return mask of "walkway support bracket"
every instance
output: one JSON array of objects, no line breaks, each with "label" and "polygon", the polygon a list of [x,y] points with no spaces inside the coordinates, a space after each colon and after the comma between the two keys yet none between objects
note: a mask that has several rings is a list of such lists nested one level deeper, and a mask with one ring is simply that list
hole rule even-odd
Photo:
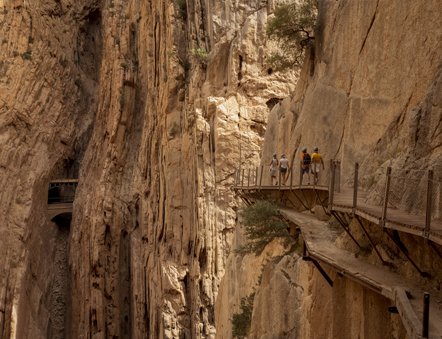
[{"label": "walkway support bracket", "polygon": [[426,208],[426,219],[424,233],[424,237],[428,239],[429,237],[430,230],[431,226],[432,204],[432,197],[433,181],[433,177],[434,175],[433,170],[429,170],[428,173],[427,191]]},{"label": "walkway support bracket", "polygon": [[385,188],[383,205],[382,214],[380,222],[380,227],[385,227],[387,215],[388,204],[390,187],[391,180],[391,176],[392,168],[388,166],[386,176],[386,181]]},{"label": "walkway support bracket", "polygon": [[330,178],[329,197],[328,206],[329,204],[329,209],[331,212],[333,205],[334,194],[335,178],[335,164],[333,160],[330,160],[330,168],[331,174]]},{"label": "walkway support bracket", "polygon": [[394,236],[390,234],[387,229],[384,229],[385,232],[389,237],[396,245],[404,255],[406,257],[419,273],[422,277],[429,278],[432,276],[427,272],[421,270],[410,256],[409,257],[408,251],[403,243],[400,243]]},{"label": "walkway support bracket", "polygon": [[308,257],[307,248],[304,241],[303,248],[303,255],[302,259],[305,261],[309,261],[313,263],[323,277],[332,288],[333,286],[333,281],[327,273],[322,267],[317,260],[309,256]]},{"label": "walkway support bracket", "polygon": [[358,192],[358,177],[359,169],[359,165],[356,161],[355,165],[354,174],[354,179],[353,196],[353,200],[352,213],[354,217],[355,215],[357,206]]},{"label": "walkway support bracket", "polygon": [[363,223],[358,215],[355,215],[355,217],[363,231],[367,237],[373,249],[374,250],[381,261],[383,265],[391,265],[391,263],[383,259],[381,255],[373,241],[368,232],[364,226]]},{"label": "walkway support bracket", "polygon": [[263,169],[264,168],[262,164],[261,166],[261,170],[259,180],[259,188],[261,191],[262,185]]},{"label": "walkway support bracket", "polygon": [[331,211],[331,213],[344,229],[346,232],[357,246],[358,246],[359,249],[361,249],[361,246],[350,232],[349,225],[344,222],[336,211]]}]

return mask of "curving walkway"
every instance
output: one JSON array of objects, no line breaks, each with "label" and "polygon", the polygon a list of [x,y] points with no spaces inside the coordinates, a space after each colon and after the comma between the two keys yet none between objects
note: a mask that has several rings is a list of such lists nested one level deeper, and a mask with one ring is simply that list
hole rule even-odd
[{"label": "curving walkway", "polygon": [[[422,298],[425,292],[412,281],[406,280],[400,275],[383,268],[365,262],[355,257],[353,253],[341,249],[333,245],[336,235],[328,226],[326,222],[320,221],[312,216],[285,208],[280,208],[281,213],[289,220],[299,227],[307,249],[308,256],[321,262],[340,274],[384,296],[393,301],[397,308],[407,332],[411,338],[423,338],[420,334],[422,330],[423,305]],[[429,338],[442,338],[442,296],[440,292],[432,291],[430,307]]]},{"label": "curving walkway", "polygon": [[[256,178],[254,184],[248,184],[238,181],[233,188],[246,203],[252,203],[259,199],[272,200],[293,208],[281,208],[281,213],[288,219],[299,227],[307,249],[309,257],[321,262],[337,272],[369,288],[393,301],[399,313],[410,338],[422,338],[423,298],[424,291],[412,281],[406,280],[400,275],[391,271],[386,267],[381,267],[370,264],[356,258],[354,254],[336,247],[334,243],[334,236],[326,222],[319,221],[311,214],[297,211],[311,211],[315,205],[322,205],[325,213],[332,214],[358,216],[377,225],[428,239],[433,242],[442,245],[442,223],[438,221],[431,221],[431,229],[425,228],[429,221],[423,216],[413,215],[401,210],[388,207],[388,203],[384,207],[367,204],[365,192],[359,192],[355,195],[353,190],[338,192],[333,190],[332,197],[329,196],[329,187],[308,185],[266,186],[256,184]],[[430,315],[429,326],[430,338],[442,339],[442,293],[438,291],[431,291]]]},{"label": "curving walkway", "polygon": [[[351,190],[345,190],[339,193],[334,192],[333,201],[329,200],[329,188],[325,186],[302,185],[282,186],[258,186],[254,185],[246,186],[241,186],[237,185],[232,188],[245,198],[249,197],[253,199],[269,199],[277,201],[281,201],[288,198],[298,202],[298,204],[304,205],[304,209],[311,209],[316,204],[320,204],[327,208],[328,212],[334,211],[352,214],[353,212],[364,219],[383,227],[426,238],[442,246],[442,222],[432,220],[430,229],[426,233],[426,217],[411,214],[399,209],[395,209],[390,207],[386,209],[385,220],[383,216],[384,211],[382,207],[367,203],[365,199],[367,193],[359,192],[356,201],[354,205],[354,192]],[[293,204],[293,207],[298,207]]]}]

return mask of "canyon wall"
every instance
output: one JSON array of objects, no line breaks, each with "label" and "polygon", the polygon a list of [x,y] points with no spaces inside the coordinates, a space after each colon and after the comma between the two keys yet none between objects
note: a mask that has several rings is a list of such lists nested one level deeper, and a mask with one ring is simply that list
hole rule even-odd
[{"label": "canyon wall", "polygon": [[[0,328],[2,337],[40,338],[132,337],[136,338],[215,337],[214,305],[220,280],[224,273],[236,222],[236,202],[231,187],[235,168],[245,160],[257,163],[269,107],[294,89],[294,76],[277,74],[265,63],[266,49],[265,23],[275,1],[140,1],[6,0],[0,2],[1,37],[0,86],[0,131],[1,215],[5,218],[0,228],[1,238]],[[79,177],[79,182],[70,225],[48,220],[46,214],[48,180]]]},{"label": "canyon wall", "polygon": [[[295,74],[276,74],[265,61],[270,49],[265,36],[266,19],[277,1],[242,1],[190,0],[186,1],[0,0],[0,212],[0,336],[18,338],[91,338],[120,337],[148,338],[230,337],[232,315],[238,311],[241,298],[250,294],[261,279],[256,295],[251,331],[252,337],[271,337],[275,332],[287,337],[330,338],[353,326],[348,335],[366,333],[366,338],[377,338],[359,314],[366,312],[371,320],[384,324],[380,328],[398,338],[405,336],[398,320],[384,321],[386,301],[344,279],[337,290],[329,291],[319,274],[280,244],[272,244],[260,258],[238,257],[233,251],[243,238],[237,224],[238,202],[230,189],[236,167],[268,162],[273,151],[293,155],[298,145],[319,146],[326,159],[340,159],[347,177],[354,160],[362,163],[361,173],[373,187],[387,164],[418,170],[441,167],[441,30],[438,23],[442,11],[437,1],[320,1],[318,30],[314,49],[303,69],[294,95]],[[50,179],[80,178],[70,226],[64,221],[51,222],[46,216],[47,184]],[[338,310],[336,300],[362,300],[363,308]],[[262,159],[259,152],[265,135]],[[325,325],[335,324],[332,331]]]},{"label": "canyon wall", "polygon": [[[304,146],[310,151],[317,145],[326,162],[326,170],[323,174],[323,184],[328,180],[328,160],[341,160],[342,187],[350,187],[355,161],[360,163],[360,183],[364,189],[369,189],[371,201],[378,202],[385,183],[386,166],[392,166],[394,176],[391,189],[393,202],[416,213],[424,214],[425,198],[428,168],[434,169],[433,219],[440,219],[441,206],[442,154],[442,30],[438,22],[442,12],[439,1],[320,1],[318,23],[314,46],[306,59],[294,94],[277,104],[270,113],[264,139],[262,164],[266,164],[274,152],[288,154],[295,165],[294,179],[299,177],[298,163],[300,148]],[[226,275],[221,283],[217,306],[217,329],[220,337],[229,337],[232,329],[231,320],[234,314],[240,314],[240,300],[255,291],[252,319],[249,337],[254,338],[403,338],[407,336],[399,318],[387,312],[389,301],[365,288],[326,270],[336,282],[332,290],[320,274],[312,269],[312,264],[299,260],[299,255],[286,248],[269,259],[266,252],[254,260],[260,265],[250,264],[250,256],[231,255]],[[402,237],[419,264],[435,273],[433,283],[440,284],[440,268],[430,249],[414,239]],[[401,262],[399,266],[403,274],[423,283],[409,263]],[[231,309],[224,306],[225,300],[230,300]],[[236,237],[241,245],[241,234]]]},{"label": "canyon wall", "polygon": [[310,151],[316,144],[327,161],[332,159],[341,160],[343,173],[350,176],[355,161],[360,162],[363,175],[374,175],[376,171],[389,165],[396,169],[424,170],[430,167],[439,172],[442,168],[441,145],[442,140],[440,100],[442,56],[441,47],[442,30],[437,25],[441,10],[439,1],[430,1],[423,3],[408,1],[380,1],[320,1],[317,34],[312,58],[307,59],[294,96],[288,98],[273,110],[270,116],[264,148],[265,158],[270,158],[272,150],[286,146],[291,154],[297,145],[306,146]]}]

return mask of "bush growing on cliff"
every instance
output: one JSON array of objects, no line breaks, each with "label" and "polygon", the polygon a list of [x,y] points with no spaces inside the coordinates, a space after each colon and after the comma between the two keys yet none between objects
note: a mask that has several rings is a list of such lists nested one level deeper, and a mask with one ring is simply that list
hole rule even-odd
[{"label": "bush growing on cliff", "polygon": [[317,17],[317,0],[300,0],[282,4],[276,7],[273,17],[268,20],[267,27],[267,34],[269,38],[276,41],[279,51],[272,53],[269,59],[270,64],[275,68],[279,70],[283,70],[302,66],[306,49],[312,45],[314,40],[314,33]]},{"label": "bush growing on cliff", "polygon": [[178,11],[181,17],[185,20],[187,19],[187,7],[186,0],[175,0],[176,3],[178,8]]},{"label": "bush growing on cliff", "polygon": [[208,52],[203,48],[195,48],[190,51],[193,56],[196,57],[197,60],[204,65],[206,65],[208,60]]},{"label": "bush growing on cliff", "polygon": [[243,209],[241,213],[242,221],[245,228],[245,234],[248,240],[247,244],[239,249],[240,252],[245,253],[251,253],[260,254],[267,244],[271,242],[274,239],[279,237],[290,238],[288,230],[288,224],[283,220],[281,215],[278,210],[276,205],[268,201],[261,200],[263,201],[258,201],[254,204]]},{"label": "bush growing on cliff", "polygon": [[232,320],[232,337],[235,338],[242,339],[246,337],[250,329],[253,308],[253,304],[255,295],[255,291],[248,296],[243,298],[242,297],[240,306],[241,310],[240,313],[234,313]]}]

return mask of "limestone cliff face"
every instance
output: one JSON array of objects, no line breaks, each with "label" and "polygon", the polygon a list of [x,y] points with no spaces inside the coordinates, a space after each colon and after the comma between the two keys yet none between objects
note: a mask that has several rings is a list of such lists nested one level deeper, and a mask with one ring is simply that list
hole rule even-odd
[{"label": "limestone cliff face", "polygon": [[[224,273],[236,219],[236,204],[229,186],[233,181],[234,170],[240,161],[258,159],[270,102],[287,96],[293,88],[293,77],[276,75],[265,63],[265,21],[274,1],[148,1],[41,0],[37,1],[0,1],[1,38],[0,83],[0,168],[2,189],[0,193],[2,224],[0,242],[0,323],[1,337],[42,338],[132,337],[136,338],[215,337],[214,304],[220,280]],[[47,183],[50,178],[78,177],[80,181],[70,226],[51,223],[45,216]]]},{"label": "limestone cliff face", "polygon": [[[47,1],[32,2],[24,1],[0,1],[0,8],[0,186],[0,213],[2,220],[0,228],[0,309],[1,337],[23,337],[16,330],[23,328],[38,337],[44,337],[48,333],[49,305],[54,305],[57,292],[58,277],[66,277],[66,270],[56,271],[57,264],[64,261],[62,252],[66,250],[66,229],[59,229],[46,219],[47,182],[51,178],[72,175],[75,159],[81,158],[96,106],[95,90],[98,78],[100,59],[100,40],[97,34],[101,20],[96,14],[94,5],[81,2],[64,3]],[[52,315],[53,321],[58,322],[61,317]],[[52,328],[58,332],[59,323]]]},{"label": "limestone cliff face", "polygon": [[296,145],[307,146],[310,150],[316,144],[327,158],[341,160],[344,174],[350,176],[354,162],[359,161],[363,175],[373,175],[380,166],[383,171],[388,164],[395,168],[426,169],[430,166],[441,171],[441,119],[440,100],[442,56],[441,47],[442,30],[437,25],[441,10],[439,1],[429,1],[424,4],[410,1],[363,1],[359,2],[345,1],[336,2],[322,1],[319,9],[320,17],[313,58],[307,60],[295,94],[273,110],[269,120],[264,151],[265,157],[269,157],[271,151],[281,146],[282,139],[292,153]]},{"label": "limestone cliff face", "polygon": [[[397,181],[392,188],[397,200],[413,210],[422,212],[425,191],[426,169],[433,168],[437,177],[433,219],[440,218],[441,205],[442,125],[441,95],[442,77],[442,30],[438,23],[442,10],[438,1],[419,2],[411,1],[320,1],[318,27],[314,49],[304,66],[294,94],[275,106],[269,117],[263,147],[263,164],[275,151],[296,156],[302,146],[312,147],[317,144],[326,160],[335,159],[342,161],[343,184],[348,186],[354,161],[361,164],[362,185],[372,189],[371,199],[376,200],[376,191],[384,184],[383,175],[387,166],[391,166],[405,178]],[[293,253],[273,259],[262,268],[247,264],[249,258],[231,257],[229,261],[235,269],[222,281],[219,299],[230,297],[235,306],[220,318],[224,320],[218,327],[227,336],[231,328],[228,319],[239,310],[240,299],[256,289],[250,334],[250,338],[312,338],[405,338],[406,334],[398,318],[385,312],[389,301],[346,279],[337,277],[333,289],[324,284],[321,276]],[[431,258],[417,250],[419,259],[425,267],[433,265]],[[234,272],[239,271],[245,276],[236,279]],[[410,241],[409,246],[418,246],[417,242]],[[255,272],[262,269],[262,278]],[[250,281],[249,286],[244,286],[244,281]]]}]

